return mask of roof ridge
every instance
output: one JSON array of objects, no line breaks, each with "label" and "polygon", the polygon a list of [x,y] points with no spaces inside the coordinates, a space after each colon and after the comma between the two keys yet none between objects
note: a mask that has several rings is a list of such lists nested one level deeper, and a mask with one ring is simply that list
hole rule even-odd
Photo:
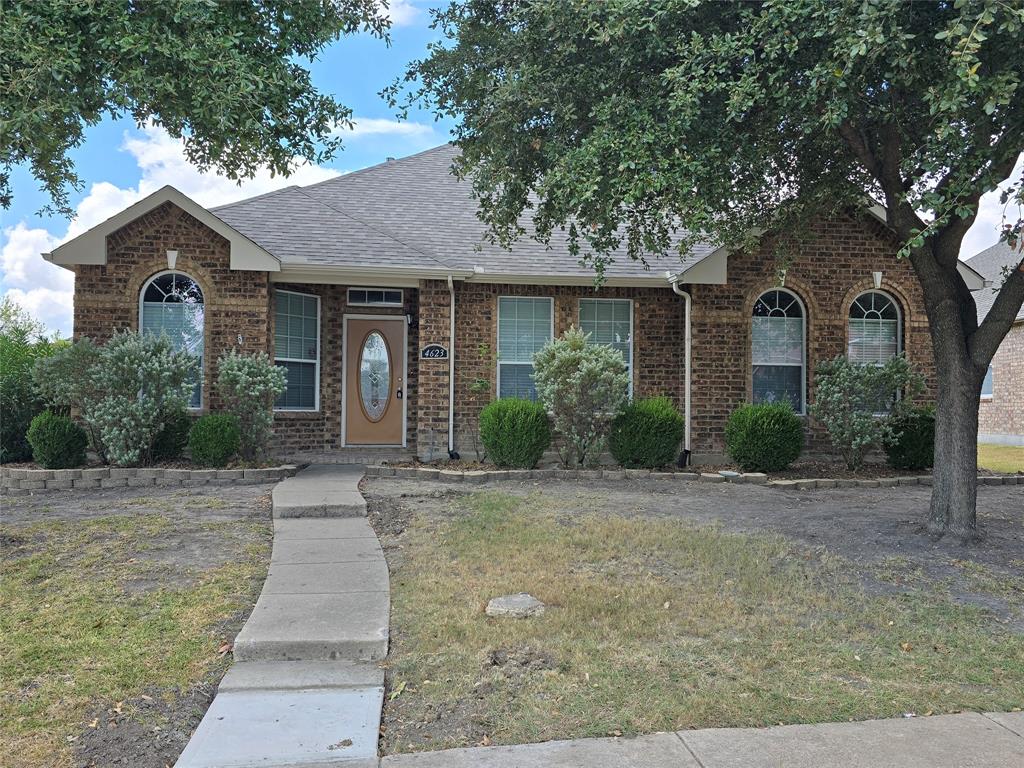
[{"label": "roof ridge", "polygon": [[211,213],[254,201],[282,193],[294,189],[302,189],[299,185],[293,184],[288,186],[276,189],[257,195],[214,207],[208,208]]},{"label": "roof ridge", "polygon": [[306,188],[296,187],[298,192],[317,204],[348,218],[370,229],[435,262],[445,269],[455,269],[452,265],[446,263],[432,254],[406,242],[388,231],[316,197],[307,193]]},{"label": "roof ridge", "polygon": [[303,190],[308,190],[345,179],[355,177],[385,167],[410,160],[454,146],[454,143],[449,141],[437,146],[409,155],[384,161],[376,164],[338,175],[328,179],[310,184],[299,188]]}]

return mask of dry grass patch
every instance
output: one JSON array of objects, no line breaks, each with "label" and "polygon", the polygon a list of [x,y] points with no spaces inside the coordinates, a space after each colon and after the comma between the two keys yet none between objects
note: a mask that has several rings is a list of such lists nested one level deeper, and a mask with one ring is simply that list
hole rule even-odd
[{"label": "dry grass patch", "polygon": [[1024,446],[1016,446],[993,444],[978,444],[978,466],[1000,473],[1009,473],[1024,472]]},{"label": "dry grass patch", "polygon": [[[89,718],[105,707],[121,711],[123,701],[157,690],[182,689],[223,672],[230,658],[218,653],[226,623],[252,607],[266,572],[270,537],[269,522],[244,518],[230,522],[174,521],[142,508],[125,515],[0,527],[4,550],[0,571],[0,749],[11,766],[62,766],[72,764],[76,742],[85,729],[109,727],[105,720],[89,723]],[[179,559],[169,561],[156,550],[179,542],[185,526],[220,537],[224,560],[214,567],[188,568]],[[137,500],[128,506],[159,506]]]},{"label": "dry grass patch", "polygon": [[[692,527],[678,521],[601,516],[535,495],[523,499],[491,491],[440,502],[440,515],[415,517],[401,538],[392,579],[392,642],[384,740],[386,752],[719,726],[759,726],[777,723],[834,721],[967,709],[1004,710],[1024,706],[1024,638],[1002,629],[980,609],[956,606],[940,595],[868,596],[851,575],[851,564],[768,535],[745,535]],[[482,611],[489,597],[527,590],[549,606],[544,617],[526,620],[491,620]]]}]

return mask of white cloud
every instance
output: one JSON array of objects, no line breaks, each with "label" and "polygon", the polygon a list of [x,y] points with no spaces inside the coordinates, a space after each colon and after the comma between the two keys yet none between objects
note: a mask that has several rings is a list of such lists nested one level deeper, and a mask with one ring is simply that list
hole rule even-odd
[{"label": "white cloud", "polygon": [[0,250],[0,282],[3,294],[26,308],[53,330],[69,336],[72,328],[73,274],[69,271],[45,262],[39,255],[87,230],[169,183],[203,206],[212,207],[292,185],[307,185],[339,175],[337,171],[299,163],[290,177],[272,176],[268,170],[259,171],[255,177],[241,184],[212,172],[201,173],[185,159],[182,141],[170,137],[162,128],[150,125],[143,128],[138,136],[126,136],[121,149],[133,156],[142,174],[137,187],[121,188],[108,182],[96,182],[76,208],[75,215],[62,236],[58,237],[41,228],[31,228],[24,221],[3,230],[3,246]]},{"label": "white cloud", "polygon": [[406,26],[415,23],[421,14],[421,10],[409,0],[383,0],[380,4],[385,15],[389,17],[393,26]]},{"label": "white cloud", "polygon": [[353,117],[354,126],[350,129],[341,127],[335,128],[334,133],[344,138],[357,139],[378,136],[394,136],[410,138],[421,138],[432,137],[434,133],[433,126],[421,123],[377,118]]},{"label": "white cloud", "polygon": [[[960,259],[967,259],[998,242],[1004,218],[1015,222],[1021,213],[1016,204],[1011,201],[1005,208],[999,199],[1000,195],[1009,185],[1005,182],[998,189],[983,196],[979,202],[979,210],[975,221],[963,239],[960,252]],[[1022,154],[1008,180],[1020,180],[1024,169],[1024,154]]]}]

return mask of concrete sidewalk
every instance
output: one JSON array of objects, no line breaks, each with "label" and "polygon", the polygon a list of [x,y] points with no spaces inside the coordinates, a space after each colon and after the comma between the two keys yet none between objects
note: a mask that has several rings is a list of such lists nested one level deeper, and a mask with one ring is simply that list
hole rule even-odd
[{"label": "concrete sidewalk", "polygon": [[1024,765],[1024,712],[981,715],[976,713],[917,718],[814,725],[797,725],[758,729],[709,729],[656,734],[629,739],[585,739],[514,746],[469,748],[384,757],[380,768],[634,768],[641,765],[645,768],[1011,768]]},{"label": "concrete sidewalk", "polygon": [[385,677],[377,662],[388,654],[389,573],[380,544],[366,518],[365,502],[358,490],[361,466],[310,467],[273,489],[274,541],[269,571],[256,606],[234,643],[234,663],[218,687],[217,696],[176,764],[177,768],[293,768],[322,766],[378,768],[377,745]]}]

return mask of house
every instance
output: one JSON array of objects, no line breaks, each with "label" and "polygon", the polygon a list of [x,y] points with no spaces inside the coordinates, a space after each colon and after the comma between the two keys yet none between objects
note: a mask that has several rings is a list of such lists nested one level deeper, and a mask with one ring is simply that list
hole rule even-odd
[{"label": "house", "polygon": [[[979,442],[1024,445],[1024,308],[1022,308],[993,358],[983,385],[979,410]],[[992,305],[1008,271],[1019,267],[1024,256],[1004,241],[978,253],[966,263],[986,279],[986,287],[975,294],[979,323],[983,320]]]},{"label": "house", "polygon": [[[527,237],[506,250],[486,240],[468,184],[449,173],[456,148],[448,145],[305,187],[295,186],[209,210],[167,186],[44,257],[75,272],[74,335],[103,340],[117,327],[169,332],[201,356],[201,378],[191,405],[200,412],[218,408],[211,387],[218,357],[230,349],[265,351],[288,370],[288,385],[274,412],[275,446],[282,456],[339,460],[413,455],[429,460],[457,452],[471,459],[477,440],[477,414],[492,397],[532,396],[531,354],[574,324],[621,351],[629,368],[634,396],[668,395],[687,413],[685,446],[697,457],[721,454],[726,417],[741,402],[786,399],[802,414],[813,400],[815,364],[845,352],[862,361],[879,361],[902,351],[926,373],[932,370],[931,345],[919,285],[878,208],[820,220],[788,250],[783,282],[768,237],[754,254],[700,244],[682,256],[651,258],[648,265],[620,258],[609,266],[601,288],[557,236],[548,248]],[[964,266],[963,273],[976,290],[982,278]]]}]

